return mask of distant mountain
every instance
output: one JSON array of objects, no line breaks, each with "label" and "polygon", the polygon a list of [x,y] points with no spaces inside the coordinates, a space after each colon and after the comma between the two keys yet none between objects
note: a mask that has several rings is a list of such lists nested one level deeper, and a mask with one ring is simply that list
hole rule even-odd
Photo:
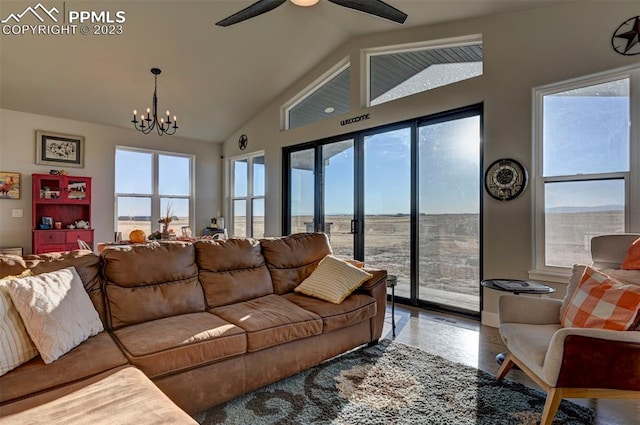
[{"label": "distant mountain", "polygon": [[584,207],[562,207],[548,208],[544,211],[551,214],[556,213],[574,213],[597,212],[622,211],[624,211],[624,205],[602,205],[604,206]]}]

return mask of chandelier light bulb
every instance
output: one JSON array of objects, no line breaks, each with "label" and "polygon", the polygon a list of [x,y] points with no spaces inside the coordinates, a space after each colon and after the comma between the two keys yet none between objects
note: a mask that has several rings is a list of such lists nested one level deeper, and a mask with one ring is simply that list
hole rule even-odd
[{"label": "chandelier light bulb", "polygon": [[319,0],[291,0],[291,2],[298,6],[307,7],[312,6],[318,3]]}]

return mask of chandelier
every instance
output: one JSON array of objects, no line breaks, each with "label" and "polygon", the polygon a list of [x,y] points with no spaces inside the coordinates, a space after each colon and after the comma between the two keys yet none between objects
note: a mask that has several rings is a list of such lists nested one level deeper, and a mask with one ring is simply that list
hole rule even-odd
[{"label": "chandelier", "polygon": [[164,134],[173,135],[178,128],[177,123],[177,118],[174,114],[172,121],[169,109],[166,112],[166,121],[165,118],[158,119],[157,110],[157,77],[162,71],[158,68],[152,68],[150,73],[154,74],[155,82],[152,105],[152,109],[147,108],[146,113],[146,118],[143,113],[140,115],[140,119],[137,118],[137,110],[133,110],[133,118],[132,122],[135,128],[145,134],[150,134],[155,128],[160,136]]}]

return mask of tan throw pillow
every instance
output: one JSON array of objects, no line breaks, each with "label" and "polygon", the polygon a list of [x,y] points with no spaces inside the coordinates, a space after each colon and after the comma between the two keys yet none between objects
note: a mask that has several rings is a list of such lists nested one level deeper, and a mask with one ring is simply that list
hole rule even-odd
[{"label": "tan throw pillow", "polygon": [[31,340],[20,316],[14,305],[6,288],[6,284],[10,279],[14,279],[31,276],[31,270],[26,270],[18,276],[6,276],[0,280],[0,376],[37,356],[38,352],[35,346]]},{"label": "tan throw pillow", "polygon": [[46,365],[51,363],[90,337],[97,334],[103,330],[103,326],[77,272],[74,267],[70,267],[52,272],[24,278],[7,281],[7,287],[14,303],[23,320],[25,326]]},{"label": "tan throw pillow", "polygon": [[367,280],[371,278],[371,274],[335,257],[328,254],[319,264],[315,271],[296,288],[295,291],[336,304],[340,304],[344,299]]}]

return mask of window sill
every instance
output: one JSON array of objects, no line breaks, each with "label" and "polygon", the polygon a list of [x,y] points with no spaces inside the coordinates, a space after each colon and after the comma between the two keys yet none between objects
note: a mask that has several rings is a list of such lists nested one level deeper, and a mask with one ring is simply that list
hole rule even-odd
[{"label": "window sill", "polygon": [[559,284],[568,284],[568,282],[572,272],[570,268],[566,270],[559,271],[539,270],[529,270],[528,275],[529,279],[544,282]]}]

